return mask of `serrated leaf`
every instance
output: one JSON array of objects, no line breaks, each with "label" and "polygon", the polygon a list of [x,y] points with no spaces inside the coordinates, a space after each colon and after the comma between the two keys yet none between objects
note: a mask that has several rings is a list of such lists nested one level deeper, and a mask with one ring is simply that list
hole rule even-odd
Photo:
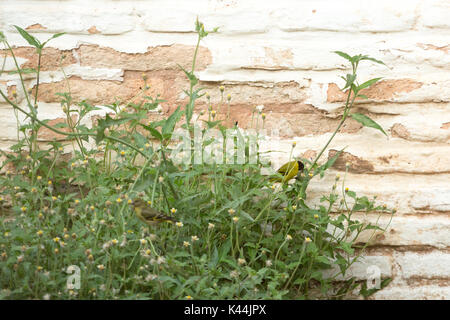
[{"label": "serrated leaf", "polygon": [[347,253],[351,255],[354,253],[354,249],[351,247],[351,243],[343,242],[341,242],[338,247],[339,248],[343,250]]},{"label": "serrated leaf", "polygon": [[41,49],[42,47],[38,39],[37,39],[28,33],[28,32],[21,28],[15,25],[14,26],[24,39],[31,45],[37,48],[37,49]]},{"label": "serrated leaf", "polygon": [[346,194],[347,195],[352,198],[355,199],[356,197],[356,193],[353,191],[347,191]]},{"label": "serrated leaf", "polygon": [[182,111],[180,106],[178,106],[176,110],[172,113],[164,124],[162,128],[162,134],[165,140],[166,139],[170,139],[171,136],[173,132],[175,126],[181,117],[184,111],[183,110]]},{"label": "serrated leaf", "polygon": [[370,127],[374,128],[380,131],[387,136],[386,132],[384,131],[382,127],[373,120],[367,116],[359,113],[354,113],[349,115],[355,120],[362,124],[363,126]]},{"label": "serrated leaf", "polygon": [[386,65],[383,61],[379,60],[376,59],[368,56],[363,56],[359,59],[362,60],[367,60],[380,64],[387,66]]},{"label": "serrated leaf", "polygon": [[359,91],[372,85],[379,81],[379,80],[383,78],[380,78],[382,77],[378,78],[371,79],[358,86],[357,89]]},{"label": "serrated leaf", "polygon": [[346,82],[345,86],[341,89],[343,91],[348,88],[351,87],[356,79],[356,74],[347,74],[345,78],[344,77],[340,77],[346,81]]},{"label": "serrated leaf", "polygon": [[370,224],[369,224],[365,226],[365,229],[368,230],[376,230],[383,231],[384,229],[376,225]]},{"label": "serrated leaf", "polygon": [[186,70],[179,64],[176,65],[186,74],[186,75],[191,82],[192,80],[193,82],[194,78],[196,78],[194,74]]},{"label": "serrated leaf", "polygon": [[217,264],[219,261],[219,256],[218,252],[217,247],[214,247],[214,249],[209,266],[211,268],[215,268]]},{"label": "serrated leaf", "polygon": [[157,129],[153,128],[150,126],[149,126],[141,125],[152,134],[152,136],[161,141],[163,138],[161,134]]},{"label": "serrated leaf", "polygon": [[207,124],[208,128],[209,129],[213,128],[219,124],[220,122],[221,124],[221,120],[213,121],[209,121],[203,120],[203,122]]},{"label": "serrated leaf", "polygon": [[334,53],[335,53],[342,57],[351,62],[352,61],[352,57],[346,53],[345,53],[341,51],[334,51]]},{"label": "serrated leaf", "polygon": [[226,259],[223,258],[225,258],[231,248],[231,244],[232,245],[230,240],[226,240],[228,241],[220,248],[219,258],[218,259],[218,263]]},{"label": "serrated leaf", "polygon": [[253,222],[254,220],[248,213],[242,210],[241,209],[240,213],[242,216],[249,220]]}]

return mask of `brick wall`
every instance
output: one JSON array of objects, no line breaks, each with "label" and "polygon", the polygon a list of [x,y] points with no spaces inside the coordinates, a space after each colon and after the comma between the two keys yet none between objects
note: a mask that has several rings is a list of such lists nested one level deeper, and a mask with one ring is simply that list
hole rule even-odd
[{"label": "brick wall", "polygon": [[[322,147],[338,124],[343,99],[341,75],[347,72],[344,60],[331,52],[335,50],[368,54],[384,61],[388,67],[368,63],[361,66],[360,77],[366,79],[381,76],[385,78],[366,92],[369,100],[357,105],[360,111],[369,115],[388,131],[389,140],[376,131],[349,120],[329,148],[335,151],[347,145],[345,159],[352,164],[347,179],[347,186],[358,193],[378,196],[379,200],[398,210],[387,233],[376,238],[365,262],[354,267],[354,274],[361,278],[366,277],[366,266],[376,264],[384,275],[395,278],[389,286],[375,295],[376,299],[450,299],[450,2],[443,0],[313,1],[193,0],[189,1],[157,0],[92,0],[2,0],[0,4],[0,26],[15,49],[21,67],[31,67],[37,63],[33,51],[11,25],[16,24],[26,29],[41,40],[56,32],[67,32],[65,36],[53,40],[43,54],[43,69],[38,100],[42,118],[57,119],[63,115],[55,93],[68,90],[60,66],[64,67],[75,100],[86,99],[95,104],[114,102],[114,98],[131,99],[143,85],[142,72],[146,73],[151,84],[150,94],[160,93],[168,102],[162,105],[166,114],[185,99],[182,93],[188,82],[175,63],[189,67],[195,43],[194,21],[197,14],[207,27],[220,27],[220,32],[205,39],[199,52],[198,76],[215,102],[219,97],[218,85],[224,85],[231,98],[232,117],[244,128],[249,124],[253,107],[263,104],[267,115],[266,128],[280,128],[279,135],[271,141],[281,151],[273,156],[275,166],[287,158],[293,140],[297,141],[294,155],[314,154]],[[16,138],[15,122],[11,108],[0,99],[0,148],[6,149]],[[336,173],[344,169],[339,163],[324,179],[311,182],[311,193],[317,195],[329,191]],[[17,83],[16,76],[5,74],[0,77],[0,88],[11,93]],[[35,79],[27,75],[27,87],[34,87]],[[12,59],[6,61],[7,70],[14,70]],[[51,133],[41,134],[41,139],[52,139]],[[381,223],[387,223],[389,217],[382,217]],[[205,108],[204,100],[196,111]]]}]

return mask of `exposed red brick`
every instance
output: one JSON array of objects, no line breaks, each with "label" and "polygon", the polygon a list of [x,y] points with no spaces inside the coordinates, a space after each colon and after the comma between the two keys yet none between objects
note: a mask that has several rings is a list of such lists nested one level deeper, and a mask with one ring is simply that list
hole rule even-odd
[{"label": "exposed red brick", "polygon": [[[56,133],[49,129],[45,127],[41,127],[39,131],[38,132],[38,140],[43,141],[64,140],[71,140],[67,136],[59,134]],[[48,125],[53,127],[58,124],[66,122],[66,118],[58,118],[50,120],[47,123]],[[60,131],[67,132],[71,132],[70,128],[66,127],[67,128],[56,128]],[[76,122],[77,118],[76,114],[71,116],[73,122]]]},{"label": "exposed red brick", "polygon": [[391,135],[394,137],[399,137],[404,139],[408,139],[410,138],[410,134],[406,127],[399,123],[395,123],[391,128]]},{"label": "exposed red brick", "polygon": [[378,159],[387,164],[389,164],[391,159],[395,156],[391,155],[388,155],[390,156],[384,156],[378,157]]},{"label": "exposed red brick", "polygon": [[[143,53],[126,53],[114,50],[113,48],[101,47],[97,45],[81,45],[77,51],[80,58],[80,62],[82,66],[88,66],[100,68],[118,68],[126,70],[143,71],[165,70],[170,69],[175,70],[179,70],[178,63],[189,71],[192,64],[193,55],[195,50],[195,46],[191,46],[176,44],[173,45],[149,47],[147,52]],[[204,47],[199,47],[197,58],[196,70],[201,70],[211,63],[212,59],[211,55],[208,49]]]},{"label": "exposed red brick", "polygon": [[[407,93],[417,89],[421,87],[422,83],[409,79],[399,79],[395,80],[384,80],[380,81],[368,88],[361,90],[360,94],[366,95],[369,99],[378,100],[388,100],[394,98],[397,94],[402,93]],[[345,102],[347,98],[348,91],[342,92],[339,88],[335,83],[331,83],[328,85],[327,96],[327,102],[333,103],[334,102]]]},{"label": "exposed red brick", "polygon": [[[70,86],[72,97],[75,101],[87,100],[89,103],[98,104],[109,104],[116,101],[127,102],[131,101],[135,102],[142,101],[142,97],[140,94],[146,86],[140,72],[125,71],[123,81],[99,80],[84,80],[79,77],[73,76],[68,79]],[[178,71],[156,71],[147,73],[148,79],[146,83],[150,85],[150,89],[146,91],[146,95],[154,97],[159,93],[162,99],[168,100],[168,104],[174,104],[177,96],[186,84],[183,75]],[[60,101],[60,97],[54,94],[68,91],[66,80],[53,83],[41,83],[39,90],[39,96],[37,100],[47,102],[56,102]]]},{"label": "exposed red brick", "polygon": [[314,150],[308,150],[304,152],[301,156],[302,158],[311,159],[309,160],[314,160],[317,156],[317,152]]},{"label": "exposed red brick", "polygon": [[265,55],[262,57],[256,57],[252,59],[251,67],[245,67],[245,69],[257,69],[276,70],[280,70],[287,69],[293,65],[293,56],[292,49],[288,48],[289,49],[275,49],[271,47],[264,47]]},{"label": "exposed red brick", "polygon": [[[334,119],[326,117],[323,113],[307,105],[299,103],[297,104],[278,104],[274,102],[270,104],[265,104],[265,109],[262,111],[267,114],[264,123],[264,128],[268,134],[278,134],[282,138],[297,137],[312,134],[321,134],[334,131],[339,123],[339,119]],[[257,113],[252,114],[255,109],[255,105],[243,104],[231,104],[230,109],[230,120],[226,126],[233,125],[235,121],[238,121],[240,127],[244,129],[255,128],[261,129],[263,126],[262,116]],[[358,131],[362,126],[355,121],[348,121],[347,125],[341,132],[353,133]],[[198,104],[196,112],[204,111],[204,115],[199,119],[204,120],[208,120],[208,113],[206,104]],[[224,119],[228,109],[224,106],[217,117],[219,119]],[[296,114],[288,111],[293,109],[297,110]],[[282,110],[287,112],[278,112],[278,110]],[[299,112],[303,109],[304,113]]]},{"label": "exposed red brick", "polygon": [[101,32],[97,30],[96,26],[91,26],[87,31],[91,34],[97,34]]},{"label": "exposed red brick", "polygon": [[36,24],[34,24],[29,26],[24,29],[26,30],[46,30],[47,28],[38,23]]},{"label": "exposed red brick", "polygon": [[[347,163],[349,166],[349,171],[356,173],[369,173],[374,171],[373,164],[366,160],[358,157],[347,152],[342,152],[341,154],[335,162],[333,166],[335,169],[344,171]],[[328,155],[328,159],[332,158],[339,151],[330,149]]]},{"label": "exposed red brick", "polygon": [[[239,82],[233,83],[222,83],[220,84],[208,82],[200,82],[199,86],[205,89],[205,94],[206,92],[210,95],[211,103],[216,106],[221,100],[221,93],[219,89],[221,84],[225,88],[223,93],[224,99],[230,94],[232,104],[244,104],[265,105],[264,112],[276,111],[280,112],[301,113],[305,113],[305,106],[311,110],[314,109],[312,106],[296,104],[299,102],[303,102],[308,98],[306,89],[294,81],[286,81],[284,82],[257,82],[243,83]],[[274,109],[273,105],[286,108],[286,110]],[[201,101],[207,102],[206,96]]]},{"label": "exposed red brick", "polygon": [[[60,68],[60,66],[65,66],[70,65],[76,63],[76,59],[73,55],[71,50],[59,50],[51,47],[43,48],[41,59],[41,70],[44,71],[52,70],[56,70]],[[38,55],[35,48],[29,47],[19,47],[13,49],[14,55],[21,58],[28,59],[28,61],[23,64],[21,68],[37,68],[38,60]],[[3,55],[5,54],[5,50],[0,50],[0,54]],[[6,51],[6,55],[10,55],[10,51]]]}]

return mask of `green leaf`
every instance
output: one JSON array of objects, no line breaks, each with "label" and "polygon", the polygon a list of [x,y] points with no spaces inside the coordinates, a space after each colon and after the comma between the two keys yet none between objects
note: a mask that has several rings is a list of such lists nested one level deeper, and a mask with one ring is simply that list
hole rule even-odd
[{"label": "green leaf", "polygon": [[42,46],[38,39],[37,39],[28,33],[28,32],[21,28],[15,25],[14,26],[25,40],[31,45],[37,48],[37,49],[41,49],[42,47]]},{"label": "green leaf", "polygon": [[216,266],[219,261],[219,256],[218,252],[217,247],[214,247],[214,250],[212,255],[211,260],[209,264],[209,268],[211,268],[211,269],[216,267]]},{"label": "green leaf", "polygon": [[367,96],[362,94],[358,94],[357,97],[357,98],[368,99],[368,97]]},{"label": "green leaf", "polygon": [[[20,71],[22,74],[26,74],[37,73],[37,70],[33,68],[23,68],[25,69],[20,69]],[[8,74],[15,74],[19,73],[19,70],[16,70],[8,72]]]},{"label": "green leaf", "polygon": [[337,248],[339,248],[343,250],[347,253],[351,255],[354,253],[354,249],[351,247],[351,243],[350,242],[346,243],[348,242],[341,242]]},{"label": "green leaf", "polygon": [[333,166],[333,165],[338,158],[345,149],[345,148],[339,151],[323,165],[320,168],[319,166],[319,171],[324,171],[328,169]]},{"label": "green leaf", "polygon": [[352,198],[355,199],[356,199],[356,193],[354,191],[350,191],[350,190],[346,192],[346,196],[347,195]]},{"label": "green leaf", "polygon": [[386,132],[384,131],[382,127],[373,120],[367,116],[359,113],[352,113],[354,114],[350,114],[352,118],[362,124],[363,126],[370,127],[374,128],[381,131],[381,132],[387,136]]},{"label": "green leaf", "polygon": [[392,278],[389,278],[382,280],[380,284],[380,288],[374,288],[368,289],[367,286],[367,282],[363,282],[361,286],[360,293],[364,298],[367,298],[375,293],[380,290],[386,287],[392,280]]},{"label": "green leaf", "polygon": [[165,140],[166,139],[170,139],[171,136],[174,130],[174,128],[176,124],[180,119],[184,111],[182,109],[181,111],[181,106],[178,106],[176,110],[171,114],[165,123],[162,128],[162,134]]},{"label": "green leaf", "polygon": [[315,258],[316,262],[318,262],[324,264],[328,266],[332,265],[331,264],[330,259],[325,256],[319,256]]},{"label": "green leaf", "polygon": [[349,61],[352,62],[352,57],[346,53],[345,53],[341,51],[334,51],[334,53],[335,53]]},{"label": "green leaf", "polygon": [[384,231],[384,229],[376,225],[369,224],[365,226],[364,229],[367,230],[377,230]]},{"label": "green leaf", "polygon": [[6,38],[3,32],[0,31],[0,41],[5,41],[6,39]]},{"label": "green leaf", "polygon": [[241,209],[240,213],[242,216],[249,220],[253,222],[254,220],[248,213],[242,210]]},{"label": "green leaf", "polygon": [[68,124],[66,123],[58,123],[53,126],[55,128],[67,128],[68,126]]},{"label": "green leaf", "polygon": [[203,123],[204,121],[207,125],[208,129],[209,129],[216,127],[220,122],[221,124],[222,120],[213,121],[209,121],[203,120]]},{"label": "green leaf", "polygon": [[386,65],[383,61],[379,60],[376,59],[368,56],[363,56],[359,59],[362,60],[367,60],[380,64],[387,66]]},{"label": "green leaf", "polygon": [[346,82],[345,86],[341,89],[343,91],[348,88],[351,87],[356,79],[356,74],[347,74],[345,78],[344,77],[340,77]]},{"label": "green leaf", "polygon": [[383,78],[373,78],[375,79],[371,79],[358,86],[357,89],[359,91],[372,85],[377,82],[381,79]]},{"label": "green leaf", "polygon": [[163,138],[163,137],[160,132],[156,129],[150,126],[142,125],[142,127],[143,127],[147,130],[152,134],[152,136],[161,141]]},{"label": "green leaf", "polygon": [[194,74],[193,72],[190,72],[184,69],[181,65],[177,64],[180,69],[184,72],[192,84],[192,86],[196,85],[198,83],[198,79]]},{"label": "green leaf", "polygon": [[52,39],[59,37],[65,34],[65,32],[61,32],[63,33],[58,33],[53,35],[49,40]]},{"label": "green leaf", "polygon": [[227,242],[220,248],[220,250],[218,262],[219,263],[224,260],[224,259],[230,250],[232,244],[230,240],[225,241]]},{"label": "green leaf", "polygon": [[59,37],[65,34],[65,32],[61,32],[63,33],[58,33],[53,35],[52,37],[47,40],[42,44],[42,48],[51,40],[55,38]]}]

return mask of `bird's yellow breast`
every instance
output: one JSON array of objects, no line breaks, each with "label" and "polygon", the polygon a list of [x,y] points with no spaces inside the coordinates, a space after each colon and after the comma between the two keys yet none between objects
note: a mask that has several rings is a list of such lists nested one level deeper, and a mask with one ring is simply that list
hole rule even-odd
[{"label": "bird's yellow breast", "polygon": [[140,219],[145,222],[147,221],[143,218],[142,213],[142,208],[138,207],[134,207],[136,208],[134,210],[139,219]]},{"label": "bird's yellow breast", "polygon": [[282,180],[283,182],[287,182],[288,181],[296,176],[299,170],[298,162],[296,161],[292,161],[285,164],[280,168],[276,171],[284,176]]}]

